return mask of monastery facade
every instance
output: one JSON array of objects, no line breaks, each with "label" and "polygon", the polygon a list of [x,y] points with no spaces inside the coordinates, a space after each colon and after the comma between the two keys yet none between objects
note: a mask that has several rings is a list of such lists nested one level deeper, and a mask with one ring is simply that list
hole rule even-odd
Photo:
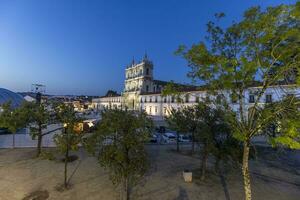
[{"label": "monastery facade", "polygon": [[[155,80],[153,76],[153,63],[148,58],[146,54],[142,61],[138,63],[132,62],[125,70],[125,86],[121,95],[117,95],[105,96],[93,99],[93,108],[99,110],[116,108],[120,109],[143,110],[149,115],[156,119],[160,120],[169,115],[171,108],[179,108],[183,106],[189,106],[197,104],[198,102],[208,98],[213,99],[214,97],[208,94],[204,88],[188,87],[180,93],[181,102],[177,102],[175,96],[165,96],[161,94],[164,87],[168,82]],[[272,86],[268,88],[263,96],[260,100],[260,104],[262,104],[280,100],[286,95],[293,95],[300,96],[300,88],[290,85]],[[245,110],[249,109],[255,101],[257,91],[259,91],[262,86],[254,86],[247,89],[244,94],[243,105],[245,106]],[[239,105],[237,101],[231,99],[231,95],[228,91],[225,96],[231,104],[233,110],[237,110]]]}]

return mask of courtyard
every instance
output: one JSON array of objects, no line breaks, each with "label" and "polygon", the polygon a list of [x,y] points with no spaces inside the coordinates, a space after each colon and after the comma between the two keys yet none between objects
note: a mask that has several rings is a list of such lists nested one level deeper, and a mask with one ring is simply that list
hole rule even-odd
[{"label": "courtyard", "polygon": [[[36,153],[34,148],[18,148],[16,149],[0,149],[0,200],[15,200],[26,199],[25,197],[35,192],[40,192],[45,193],[48,199],[58,200],[63,199],[75,200],[86,199],[99,199],[112,200],[119,199],[120,194],[120,190],[111,183],[108,173],[105,169],[101,168],[96,159],[90,155],[83,149],[76,153],[79,159],[69,164],[69,173],[71,188],[65,191],[58,191],[57,186],[63,183],[63,162],[60,161],[59,155],[54,148],[48,148],[43,150],[55,154],[56,159],[52,161],[35,157]],[[181,154],[175,151],[176,145],[162,145],[152,144],[146,146],[151,164],[150,168],[146,175],[132,191],[132,198],[140,200],[194,200],[198,199],[205,200],[236,200],[243,199],[244,195],[241,172],[241,169],[236,169],[224,168],[221,176],[213,171],[213,159],[209,159],[208,171],[207,176],[205,181],[200,181],[199,176],[200,164],[200,159],[199,155],[189,156],[190,145],[181,145]],[[253,191],[253,199],[258,200],[272,199],[273,200],[295,200],[299,199],[300,193],[300,158],[299,151],[287,151],[275,150],[264,147],[257,147],[257,151],[256,158],[250,161],[250,166]],[[193,183],[184,183],[182,176],[182,172],[185,168],[193,171]]]}]

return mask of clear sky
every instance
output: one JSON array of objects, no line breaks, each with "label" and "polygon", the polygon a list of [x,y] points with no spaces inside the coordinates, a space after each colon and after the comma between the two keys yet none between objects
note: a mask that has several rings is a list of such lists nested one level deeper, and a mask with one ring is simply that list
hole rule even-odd
[{"label": "clear sky", "polygon": [[32,83],[46,84],[47,93],[54,94],[69,94],[102,95],[109,89],[121,91],[123,87],[125,66],[131,62],[134,56],[136,60],[140,60],[146,51],[148,55],[154,64],[154,73],[155,79],[166,80],[173,80],[178,82],[189,83],[186,73],[188,69],[184,60],[174,55],[176,48],[181,44],[190,45],[204,39],[207,22],[211,19],[215,13],[224,12],[227,16],[227,23],[240,19],[244,10],[255,5],[259,5],[263,7],[285,3],[289,4],[297,1],[270,0],[125,0],[0,0],[0,86],[14,91],[30,91]]}]

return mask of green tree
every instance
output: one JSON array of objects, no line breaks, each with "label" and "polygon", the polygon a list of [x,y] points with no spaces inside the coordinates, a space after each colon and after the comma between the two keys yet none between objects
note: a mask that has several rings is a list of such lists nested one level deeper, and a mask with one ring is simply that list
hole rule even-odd
[{"label": "green tree", "polygon": [[197,115],[195,115],[195,107],[184,107],[183,111],[182,109],[183,114],[185,117],[185,124],[187,131],[185,132],[191,133],[192,139],[192,149],[191,153],[194,154],[195,150],[195,142],[197,135],[198,137],[199,131],[198,133],[199,120]]},{"label": "green tree", "polygon": [[102,112],[102,117],[97,130],[92,137],[88,139],[88,145],[94,154],[96,150],[99,150],[98,159],[101,165],[109,170],[112,182],[116,185],[121,185],[124,187],[121,187],[125,194],[124,196],[126,200],[130,200],[130,190],[145,173],[148,167],[148,163],[146,151],[143,143],[147,140],[152,129],[152,122],[145,113],[138,113],[131,111],[112,109],[114,110],[106,110]]},{"label": "green tree", "polygon": [[193,113],[197,122],[197,132],[196,136],[203,145],[202,152],[201,180],[205,180],[206,169],[208,156],[211,154],[215,157],[215,167],[218,172],[219,166],[220,161],[237,161],[240,155],[240,144],[232,135],[230,127],[226,120],[226,113],[223,107],[221,106],[206,102],[200,102],[193,107]]},{"label": "green tree", "polygon": [[27,119],[30,123],[29,122],[30,130],[30,134],[33,140],[37,139],[37,157],[40,156],[42,148],[42,142],[43,136],[44,136],[54,131],[43,132],[47,129],[47,126],[51,119],[50,116],[50,111],[47,109],[45,104],[31,103],[27,103],[27,105],[23,107],[24,112],[27,113]]},{"label": "green tree", "polygon": [[[177,134],[177,153],[179,150],[179,144],[178,140],[179,136],[178,132],[185,133],[185,134],[190,133],[192,134],[192,149],[191,153],[193,154],[195,150],[195,135],[197,123],[194,118],[194,116],[192,113],[191,108],[187,107],[182,107],[178,110],[173,108],[170,109],[169,113],[169,117],[166,117],[167,122],[172,129],[176,130]],[[172,81],[171,80],[164,88],[162,92],[162,95],[166,97],[171,96],[178,105],[180,105],[184,103],[184,95],[186,95],[186,93],[181,92],[183,91],[188,87],[183,85],[177,84]]]},{"label": "green tree", "polygon": [[76,112],[74,110],[73,106],[64,104],[56,105],[55,109],[57,117],[57,119],[64,127],[62,133],[54,135],[54,141],[58,148],[60,152],[64,154],[64,187],[67,188],[69,184],[68,175],[68,163],[70,160],[70,151],[76,151],[79,149],[79,145],[81,142],[82,135],[78,129],[78,125],[81,120],[81,119],[76,116]]},{"label": "green tree", "polygon": [[171,128],[179,132],[193,133],[193,137],[197,138],[199,142],[203,145],[202,151],[201,164],[201,180],[205,179],[206,170],[207,162],[209,155],[213,155],[216,161],[215,164],[216,170],[219,170],[219,165],[220,161],[237,161],[240,157],[241,153],[240,148],[240,142],[234,138],[233,138],[230,127],[226,120],[226,114],[224,109],[222,106],[214,105],[210,102],[206,102],[201,101],[197,105],[186,107],[182,107],[178,109],[172,109],[169,116],[167,117],[167,121]]},{"label": "green tree", "polygon": [[179,146],[179,134],[182,133],[187,133],[188,131],[187,124],[189,121],[184,114],[182,109],[178,109],[172,108],[170,111],[170,115],[166,117],[166,120],[168,124],[171,129],[176,131],[176,149],[178,153],[180,151]]},{"label": "green tree", "polygon": [[[280,92],[285,92],[287,87],[281,86],[284,84],[294,84],[289,87],[299,87],[300,80],[299,76],[295,76],[295,72],[299,72],[300,64],[300,2],[293,5],[281,5],[276,7],[272,7],[262,10],[258,7],[252,7],[245,12],[243,18],[240,22],[235,22],[225,29],[216,22],[209,22],[207,26],[208,35],[206,42],[201,42],[192,46],[190,49],[180,46],[177,53],[183,56],[187,60],[191,70],[188,75],[195,80],[200,80],[207,85],[209,90],[214,95],[221,95],[223,101],[230,105],[229,92],[236,100],[238,105],[237,112],[228,118],[235,137],[243,142],[243,153],[242,168],[244,183],[245,199],[251,200],[251,190],[249,168],[248,162],[249,157],[250,142],[254,135],[262,134],[263,129],[275,121],[281,121],[281,125],[289,125],[290,127],[281,128],[281,136],[276,139],[273,139],[274,143],[280,143],[292,148],[297,148],[299,143],[299,133],[297,128],[299,119],[295,120],[289,119],[291,117],[298,117],[298,109],[290,109],[297,107],[298,101],[295,97],[267,106],[262,106],[261,102],[268,88],[272,87]],[[247,96],[249,92],[249,87],[254,85],[259,86],[255,90],[255,94],[254,103],[251,103],[251,108],[246,106]],[[216,16],[219,21],[224,15],[224,13]],[[229,111],[233,110],[228,105]]]},{"label": "green tree", "polygon": [[5,128],[6,128],[13,134],[13,138],[12,147],[15,148],[15,135],[18,130],[27,126],[27,120],[25,111],[22,107],[26,106],[23,103],[22,106],[17,108],[12,108],[11,104],[9,101],[1,106],[2,107],[2,111],[0,113],[0,127]]}]

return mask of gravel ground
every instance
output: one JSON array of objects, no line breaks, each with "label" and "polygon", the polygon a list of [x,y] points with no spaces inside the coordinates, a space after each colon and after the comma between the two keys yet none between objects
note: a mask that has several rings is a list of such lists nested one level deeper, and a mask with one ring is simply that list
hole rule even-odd
[{"label": "gravel ground", "polygon": [[[20,200],[32,193],[38,191],[48,191],[49,195],[48,199],[59,200],[83,200],[87,199],[94,200],[112,200],[119,199],[119,189],[113,186],[109,179],[107,171],[100,167],[95,158],[90,156],[82,149],[77,153],[79,160],[70,163],[70,176],[72,171],[76,170],[71,179],[71,188],[66,191],[60,192],[55,189],[57,185],[61,184],[63,180],[63,163],[58,161],[51,161],[34,158],[36,149],[30,148],[18,149],[0,149],[0,200]],[[198,156],[191,157],[185,153],[177,154],[174,150],[176,145],[147,145],[147,148],[151,162],[151,167],[144,179],[139,182],[139,185],[134,188],[132,194],[132,199],[145,200],[221,200],[239,200],[243,199],[243,190],[241,173],[239,169],[227,170],[224,178],[220,177],[212,171],[208,171],[207,178],[203,183],[198,179],[199,175],[198,171],[200,166],[200,161]],[[252,176],[253,194],[253,200],[298,200],[300,196],[300,168],[299,151],[293,151],[281,153],[277,153],[268,149],[259,149],[257,159],[250,162],[250,168]],[[193,183],[184,183],[182,176],[182,169],[190,169],[194,171],[194,178]],[[210,160],[209,165],[209,169],[213,169],[212,162],[214,161]],[[54,149],[47,149],[47,151],[54,151]]]}]

